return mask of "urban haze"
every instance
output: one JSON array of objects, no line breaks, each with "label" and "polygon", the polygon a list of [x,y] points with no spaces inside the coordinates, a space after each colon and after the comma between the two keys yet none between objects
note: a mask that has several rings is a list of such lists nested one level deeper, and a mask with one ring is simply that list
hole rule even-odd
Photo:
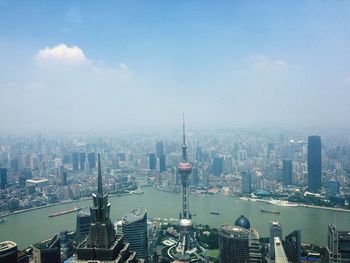
[{"label": "urban haze", "polygon": [[320,262],[335,263],[350,262],[350,127],[348,118],[350,93],[350,1],[99,1],[0,1],[0,263],[87,263],[216,262],[225,263],[268,262],[283,263]]}]

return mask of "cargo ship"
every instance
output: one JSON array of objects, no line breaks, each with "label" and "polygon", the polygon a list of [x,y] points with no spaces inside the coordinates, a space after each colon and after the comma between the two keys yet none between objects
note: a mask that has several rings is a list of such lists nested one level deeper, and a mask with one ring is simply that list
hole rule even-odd
[{"label": "cargo ship", "polygon": [[77,207],[72,209],[71,209],[60,212],[54,213],[49,215],[49,217],[55,217],[71,213],[79,211],[83,209],[84,208]]},{"label": "cargo ship", "polygon": [[280,214],[280,212],[278,211],[273,211],[261,209],[261,212],[264,213],[278,214]]},{"label": "cargo ship", "polygon": [[210,212],[210,214],[216,215],[220,215],[220,213],[218,212]]}]

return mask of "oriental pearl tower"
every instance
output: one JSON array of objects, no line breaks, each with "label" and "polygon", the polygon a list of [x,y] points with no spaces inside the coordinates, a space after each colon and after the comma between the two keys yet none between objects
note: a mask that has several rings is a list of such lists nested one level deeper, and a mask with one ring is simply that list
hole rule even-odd
[{"label": "oriental pearl tower", "polygon": [[185,259],[187,255],[184,253],[191,248],[193,241],[193,224],[191,218],[191,214],[189,210],[189,176],[192,171],[192,164],[187,161],[187,151],[186,153],[187,148],[185,138],[185,127],[184,116],[183,119],[183,132],[182,155],[182,161],[178,164],[177,169],[181,177],[182,187],[182,213],[180,213],[179,227],[180,237],[179,241],[176,248],[178,257]]}]

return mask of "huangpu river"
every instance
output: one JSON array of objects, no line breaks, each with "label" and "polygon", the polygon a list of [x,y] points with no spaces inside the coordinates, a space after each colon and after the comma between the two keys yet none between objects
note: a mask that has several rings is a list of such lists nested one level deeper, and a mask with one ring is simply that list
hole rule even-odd
[{"label": "huangpu river", "polygon": [[[277,220],[282,224],[283,230],[283,237],[296,229],[301,229],[302,239],[302,243],[312,243],[325,246],[327,238],[327,225],[334,222],[341,230],[350,230],[350,213],[303,207],[285,207],[259,202],[245,201],[235,197],[213,196],[190,196],[190,210],[193,215],[193,221],[198,224],[206,224],[212,227],[217,227],[223,223],[233,223],[242,214],[246,216],[251,222],[251,226],[257,229],[261,237],[265,237],[269,236],[269,222]],[[71,230],[75,230],[76,220],[76,213],[73,213],[51,218],[48,217],[51,213],[58,212],[77,207],[86,207],[92,205],[92,200],[86,200],[73,203],[63,204],[13,215],[6,217],[7,221],[0,224],[0,241],[7,240],[11,240],[17,243],[21,250],[36,242],[47,239],[54,234],[64,229]],[[181,195],[177,193],[162,192],[151,187],[140,188],[145,193],[137,195],[130,195],[114,197],[108,197],[111,204],[111,217],[112,221],[119,219],[127,212],[137,208],[146,208],[149,218],[157,217],[166,218],[178,218],[181,207]],[[267,213],[261,213],[261,209],[281,211],[279,215]],[[210,214],[210,212],[217,212],[221,215]]]}]

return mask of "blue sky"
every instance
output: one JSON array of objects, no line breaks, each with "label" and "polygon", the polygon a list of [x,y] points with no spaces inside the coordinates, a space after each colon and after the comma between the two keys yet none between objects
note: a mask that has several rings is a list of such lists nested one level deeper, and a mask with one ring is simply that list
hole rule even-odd
[{"label": "blue sky", "polygon": [[349,127],[348,119],[350,92],[350,1],[99,1],[0,1],[0,122],[4,124],[3,130],[27,129],[32,130],[64,129],[71,130],[118,129],[126,127],[176,127],[181,120],[182,109],[186,111],[188,121],[195,127],[206,127],[212,125],[220,127],[242,126],[267,127]]}]

